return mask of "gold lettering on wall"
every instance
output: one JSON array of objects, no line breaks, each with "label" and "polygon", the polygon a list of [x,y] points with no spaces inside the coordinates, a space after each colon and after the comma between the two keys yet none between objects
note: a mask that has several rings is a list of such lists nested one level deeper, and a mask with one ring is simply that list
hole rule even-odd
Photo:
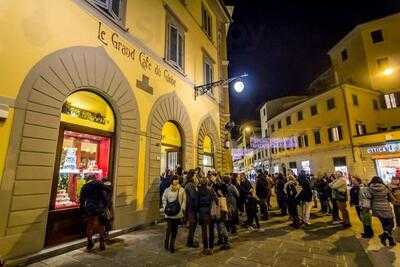
[{"label": "gold lettering on wall", "polygon": [[135,56],[137,52],[139,54],[138,58],[138,62],[142,69],[147,72],[153,72],[156,76],[164,78],[166,82],[167,82],[173,86],[176,86],[176,80],[171,72],[168,71],[168,69],[164,68],[155,62],[152,58],[142,51],[138,51],[129,44],[117,33],[104,28],[102,22],[98,22],[98,29],[97,38],[103,45],[112,47],[122,55],[132,61],[135,61]]}]

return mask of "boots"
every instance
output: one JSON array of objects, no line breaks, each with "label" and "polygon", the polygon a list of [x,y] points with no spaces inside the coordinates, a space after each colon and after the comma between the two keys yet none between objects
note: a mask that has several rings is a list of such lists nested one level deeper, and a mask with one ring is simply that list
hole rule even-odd
[{"label": "boots", "polygon": [[91,251],[93,249],[94,245],[94,244],[91,238],[88,238],[87,245],[87,251]]},{"label": "boots", "polygon": [[389,246],[395,246],[396,244],[392,235],[390,234],[392,233],[388,233],[387,236],[387,238],[389,242]]},{"label": "boots", "polygon": [[170,244],[169,249],[171,253],[174,253],[175,251],[175,238],[171,238],[170,240]]},{"label": "boots", "polygon": [[381,242],[383,246],[386,246],[386,241],[388,238],[387,232],[382,233],[384,234],[379,235],[380,242]]},{"label": "boots", "polygon": [[164,244],[164,248],[167,250],[169,250],[169,237],[168,235],[165,239]]}]

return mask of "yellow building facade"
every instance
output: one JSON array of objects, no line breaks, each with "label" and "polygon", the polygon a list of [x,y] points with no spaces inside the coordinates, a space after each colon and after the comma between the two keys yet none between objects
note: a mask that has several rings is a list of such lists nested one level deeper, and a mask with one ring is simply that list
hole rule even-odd
[{"label": "yellow building facade", "polygon": [[226,32],[231,18],[222,1],[212,0],[194,1],[162,0],[132,1],[62,0],[58,1],[38,0],[5,2],[0,4],[1,37],[0,46],[1,67],[0,116],[0,256],[9,260],[40,251],[45,247],[77,239],[76,233],[66,231],[79,226],[79,222],[67,219],[75,216],[83,176],[91,174],[111,182],[115,217],[113,229],[124,229],[151,222],[158,218],[159,177],[165,167],[174,168],[180,166],[184,169],[203,167],[204,155],[212,159],[212,167],[222,172],[230,172],[230,152],[222,145],[230,137],[223,127],[229,119],[229,95],[226,88],[214,88],[212,94],[194,98],[194,86],[227,78]]},{"label": "yellow building facade", "polygon": [[[305,101],[283,112],[267,121],[270,138],[282,141],[274,146],[270,151],[271,171],[278,172],[291,170],[298,173],[301,169],[318,176],[340,170],[352,175],[358,176],[365,180],[369,179],[374,175],[378,175],[378,170],[374,166],[373,157],[365,157],[365,151],[371,146],[385,142],[385,135],[388,141],[396,141],[398,136],[397,131],[400,125],[399,115],[400,111],[395,109],[388,109],[380,104],[379,99],[383,92],[357,87],[352,85],[344,84],[335,87],[315,97],[311,97]],[[288,140],[295,140],[288,145],[284,144]]]}]

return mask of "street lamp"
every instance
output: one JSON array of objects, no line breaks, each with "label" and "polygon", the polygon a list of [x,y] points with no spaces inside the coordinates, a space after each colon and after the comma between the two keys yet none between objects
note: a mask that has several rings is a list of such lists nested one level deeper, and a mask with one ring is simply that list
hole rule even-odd
[{"label": "street lamp", "polygon": [[196,97],[207,93],[217,86],[220,86],[234,82],[233,88],[237,93],[241,93],[243,91],[244,87],[243,78],[248,76],[249,75],[245,73],[241,75],[227,79],[226,79],[213,82],[203,85],[196,86],[194,87],[195,93],[195,99],[197,98]]},{"label": "street lamp", "polygon": [[393,68],[387,67],[389,68],[386,68],[383,72],[384,75],[387,76],[391,76],[394,72]]}]

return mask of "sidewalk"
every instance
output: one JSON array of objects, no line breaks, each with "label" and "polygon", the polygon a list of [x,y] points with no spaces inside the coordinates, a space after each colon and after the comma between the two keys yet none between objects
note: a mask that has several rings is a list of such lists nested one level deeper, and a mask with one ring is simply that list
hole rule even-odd
[{"label": "sidewalk", "polygon": [[[222,251],[217,248],[213,256],[205,256],[201,254],[201,248],[191,249],[184,247],[187,230],[180,228],[177,243],[177,251],[174,255],[167,252],[163,249],[163,242],[165,225],[158,225],[139,231],[126,234],[112,240],[112,244],[108,246],[106,251],[101,252],[96,248],[92,253],[87,253],[84,249],[80,249],[30,265],[32,267],[55,266],[106,266],[110,267],[127,266],[260,266],[321,266],[325,267],[334,266],[372,266],[370,259],[365,252],[359,241],[355,236],[354,231],[350,229],[343,230],[339,227],[331,225],[329,217],[322,217],[312,216],[312,225],[296,230],[288,226],[287,217],[274,217],[261,225],[265,232],[250,232],[246,229],[241,229],[238,236],[232,240],[233,246],[232,250]],[[376,266],[385,266],[380,264]]]},{"label": "sidewalk", "polygon": [[[352,224],[352,229],[355,233],[360,243],[364,249],[367,253],[370,259],[374,266],[384,267],[388,266],[400,266],[400,242],[393,248],[385,247],[381,244],[378,235],[382,233],[383,231],[378,219],[373,217],[373,227],[375,234],[374,238],[370,239],[362,239],[360,235],[363,231],[362,225],[358,218],[354,208],[350,208],[350,213]],[[399,229],[395,229],[395,236],[396,240],[400,241],[400,233]]]}]

